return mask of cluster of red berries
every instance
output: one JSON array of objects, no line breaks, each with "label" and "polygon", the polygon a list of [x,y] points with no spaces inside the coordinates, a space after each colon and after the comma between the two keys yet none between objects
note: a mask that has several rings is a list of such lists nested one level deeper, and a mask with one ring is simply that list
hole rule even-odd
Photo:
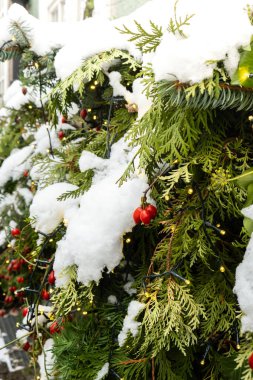
[{"label": "cluster of red berries", "polygon": [[138,224],[143,223],[147,225],[150,224],[151,220],[155,218],[157,214],[157,208],[151,204],[146,204],[136,209],[133,214],[133,218],[136,224]]},{"label": "cluster of red berries", "polygon": [[7,268],[8,272],[19,271],[24,263],[25,263],[25,260],[23,259],[12,259]]}]

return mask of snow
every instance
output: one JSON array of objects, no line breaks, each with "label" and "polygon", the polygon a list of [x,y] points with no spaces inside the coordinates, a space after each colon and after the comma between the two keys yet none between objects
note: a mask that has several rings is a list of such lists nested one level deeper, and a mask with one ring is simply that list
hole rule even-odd
[{"label": "snow", "polygon": [[36,148],[35,149],[34,154],[39,154],[45,155],[48,153],[48,149],[50,149],[50,145],[49,134],[47,133],[50,133],[50,137],[53,150],[54,149],[58,148],[60,145],[60,141],[55,130],[51,128],[48,124],[42,124],[34,136],[36,144]]},{"label": "snow", "polygon": [[95,379],[96,380],[100,380],[102,379],[108,374],[109,370],[109,363],[105,363],[101,370],[98,373]]},{"label": "snow", "polygon": [[33,146],[28,146],[21,149],[14,149],[11,153],[9,157],[4,160],[1,167],[0,168],[0,185],[1,187],[5,185],[8,181],[12,179],[14,181],[18,180],[23,174],[25,170],[29,170],[31,164],[28,159],[32,154],[33,150]]},{"label": "snow", "polygon": [[27,330],[23,329],[17,329],[16,334],[16,338],[19,339],[19,343],[22,345],[26,343],[28,338],[28,334]]},{"label": "snow", "polygon": [[113,295],[110,295],[108,298],[108,303],[114,305],[118,303],[117,297]]},{"label": "snow", "polygon": [[55,258],[54,267],[56,278],[56,286],[62,286],[66,285],[66,278],[61,276],[61,272],[68,266],[73,265],[77,265],[77,280],[86,285],[93,281],[97,282],[101,279],[103,270],[106,268],[111,271],[119,264],[122,258],[123,235],[132,229],[134,225],[132,217],[133,210],[140,204],[140,199],[148,185],[145,177],[139,177],[134,173],[131,178],[120,187],[116,182],[121,176],[134,155],[135,151],[130,151],[128,146],[122,139],[115,143],[112,147],[110,159],[102,159],[87,151],[83,152],[79,162],[81,171],[92,168],[96,170],[93,179],[91,188],[80,197],[80,208],[75,210],[68,219],[68,224],[66,234],[62,240],[58,242]]},{"label": "snow", "polygon": [[[242,332],[253,332],[253,264],[252,266],[253,258],[253,234],[252,234],[247,247],[242,263],[237,266],[236,273],[236,277],[234,289],[234,293],[236,293],[240,307],[243,313],[241,320],[242,326]],[[243,215],[253,220],[253,205],[250,206],[242,210]]]},{"label": "snow", "polygon": [[37,107],[40,107],[40,103],[38,102],[38,98],[35,93],[33,88],[27,88],[27,93],[25,96],[22,92],[22,87],[23,87],[20,81],[19,80],[15,80],[9,87],[5,92],[4,97],[4,103],[6,108],[8,108],[18,110],[24,105],[28,103],[35,103]]},{"label": "snow", "polygon": [[[193,15],[189,25],[183,28],[187,38],[183,38],[179,35],[174,35],[168,31],[164,33],[161,43],[157,49],[152,63],[156,81],[163,80],[175,80],[175,78],[182,82],[189,82],[193,83],[202,81],[203,79],[211,77],[216,64],[209,64],[208,61],[214,61],[225,60],[225,63],[231,75],[236,68],[239,60],[239,56],[235,51],[242,46],[247,46],[250,42],[251,36],[253,32],[253,28],[250,23],[249,18],[245,9],[247,1],[243,0],[232,2],[228,0],[181,0],[178,4],[178,16],[183,18],[187,15]],[[229,8],[229,17],[224,17],[227,13]]]},{"label": "snow", "polygon": [[126,316],[123,322],[123,326],[121,331],[119,335],[118,336],[119,345],[121,348],[124,344],[127,338],[128,332],[129,334],[130,331],[134,338],[135,337],[137,336],[139,327],[141,324],[141,322],[138,322],[134,320],[145,306],[146,305],[137,301],[131,301],[128,307],[128,311]]},{"label": "snow", "polygon": [[54,357],[52,351],[54,341],[51,338],[47,340],[46,341],[44,345],[44,353],[42,350],[42,352],[38,357],[38,362],[40,369],[40,380],[50,380],[54,378],[51,374],[53,370],[54,361]]},{"label": "snow", "polygon": [[17,193],[21,195],[25,201],[26,205],[28,206],[32,201],[33,197],[33,193],[27,188],[22,188],[18,187],[17,189]]},{"label": "snow", "polygon": [[30,207],[30,217],[36,220],[32,223],[35,229],[44,233],[49,234],[54,231],[64,218],[68,218],[69,214],[77,208],[79,203],[78,199],[67,199],[64,201],[58,201],[57,198],[64,193],[69,191],[73,191],[77,189],[77,187],[73,185],[66,183],[55,183],[37,192]]}]

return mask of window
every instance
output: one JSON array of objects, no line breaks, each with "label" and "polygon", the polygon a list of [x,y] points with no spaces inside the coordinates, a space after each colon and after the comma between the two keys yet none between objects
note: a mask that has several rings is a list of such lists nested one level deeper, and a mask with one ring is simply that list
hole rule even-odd
[{"label": "window", "polygon": [[64,14],[65,0],[54,0],[51,4],[48,9],[49,17],[50,21],[54,21],[55,22],[60,21],[64,21]]}]

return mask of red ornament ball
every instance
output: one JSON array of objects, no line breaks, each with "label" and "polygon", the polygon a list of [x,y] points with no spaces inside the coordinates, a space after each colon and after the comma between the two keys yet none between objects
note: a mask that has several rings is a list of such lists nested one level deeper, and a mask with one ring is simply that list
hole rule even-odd
[{"label": "red ornament ball", "polygon": [[24,178],[25,177],[28,177],[29,175],[29,171],[27,170],[26,169],[23,173]]},{"label": "red ornament ball", "polygon": [[252,370],[253,368],[253,353],[249,356],[248,361],[249,365]]},{"label": "red ornament ball", "polygon": [[61,120],[62,124],[67,123],[68,119],[67,121],[67,116],[62,116]]},{"label": "red ornament ball", "polygon": [[84,107],[83,109],[81,109],[80,113],[80,117],[84,119],[86,118],[88,112],[87,111]]},{"label": "red ornament ball", "polygon": [[24,343],[22,347],[24,351],[28,351],[30,347],[30,343],[28,342],[25,343],[25,345]]},{"label": "red ornament ball", "polygon": [[26,95],[27,93],[27,88],[26,87],[22,87],[22,91],[23,95]]},{"label": "red ornament ball", "polygon": [[16,228],[13,228],[11,231],[11,235],[14,237],[19,236],[21,232],[20,229]]},{"label": "red ornament ball", "polygon": [[50,298],[50,293],[45,289],[44,288],[41,292],[41,298],[45,300],[49,300]]},{"label": "red ornament ball", "polygon": [[13,297],[11,296],[6,296],[4,300],[5,303],[8,304],[12,303],[13,301]]},{"label": "red ornament ball", "polygon": [[48,282],[50,285],[54,285],[55,283],[56,277],[55,279],[54,272],[55,271],[51,271],[48,277]]},{"label": "red ornament ball", "polygon": [[139,207],[134,211],[133,216],[134,222],[137,224],[141,223],[140,215],[143,210],[141,207]]},{"label": "red ornament ball", "polygon": [[140,214],[140,218],[141,222],[147,225],[148,224],[150,224],[152,217],[152,215],[145,209],[143,210],[142,210]]},{"label": "red ornament ball", "polygon": [[61,141],[63,139],[65,135],[64,132],[65,131],[60,130],[58,133],[58,137]]}]

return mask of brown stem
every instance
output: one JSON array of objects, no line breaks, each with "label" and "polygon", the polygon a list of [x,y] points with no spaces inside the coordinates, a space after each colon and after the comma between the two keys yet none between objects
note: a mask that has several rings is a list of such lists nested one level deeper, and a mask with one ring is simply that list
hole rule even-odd
[{"label": "brown stem", "polygon": [[122,362],[118,363],[121,365],[125,365],[139,363],[144,362],[148,359],[144,358],[145,359],[140,359],[132,360],[134,359]]},{"label": "brown stem", "polygon": [[151,361],[152,361],[152,380],[155,380],[155,362],[153,357]]}]

